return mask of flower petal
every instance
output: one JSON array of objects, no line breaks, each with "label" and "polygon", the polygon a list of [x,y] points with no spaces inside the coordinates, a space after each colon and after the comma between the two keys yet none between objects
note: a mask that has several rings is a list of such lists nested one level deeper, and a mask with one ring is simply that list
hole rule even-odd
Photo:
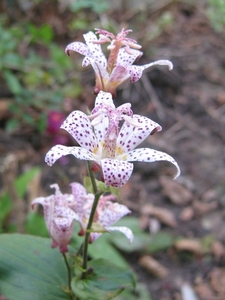
[{"label": "flower petal", "polygon": [[171,156],[166,153],[152,149],[146,148],[139,148],[141,149],[136,149],[128,153],[126,157],[127,161],[138,161],[147,162],[164,161],[168,161],[172,163],[176,167],[177,171],[175,177],[174,175],[174,179],[178,178],[180,174],[180,169],[177,163]]},{"label": "flower petal", "polygon": [[98,41],[97,36],[91,31],[83,35],[87,46],[88,46],[89,52],[87,55],[90,59],[94,59],[97,65],[101,66],[102,68],[106,68],[107,62],[105,56],[102,51],[101,46],[102,45],[94,43],[92,42]]},{"label": "flower petal", "polygon": [[110,76],[106,86],[107,90],[112,90],[114,87],[114,89],[119,85],[125,81],[130,77],[130,73],[129,72],[124,66],[118,65],[113,69],[113,70]]},{"label": "flower petal", "polygon": [[169,70],[172,70],[173,66],[173,64],[168,60],[159,60],[142,66],[133,65],[127,68],[128,72],[129,70],[130,78],[130,82],[134,82],[138,81],[141,77],[144,70],[155,65],[164,65],[168,66]]},{"label": "flower petal", "polygon": [[87,55],[89,50],[87,46],[83,43],[79,42],[74,42],[67,45],[67,46],[65,50],[65,51],[68,56],[70,55],[69,51],[74,51],[86,56]]},{"label": "flower petal", "polygon": [[113,226],[111,227],[105,227],[106,230],[110,232],[113,231],[121,231],[119,232],[123,233],[129,240],[131,244],[134,238],[133,232],[127,227],[120,226],[116,227],[117,226]]},{"label": "flower petal", "polygon": [[114,203],[110,201],[107,201],[104,209],[102,213],[99,213],[99,215],[98,222],[104,227],[112,225],[122,218],[124,216],[132,212],[124,205],[120,204],[116,202]]},{"label": "flower petal", "polygon": [[128,181],[132,173],[133,169],[133,164],[123,161],[112,159],[102,159],[101,162],[104,180],[107,186],[121,187],[122,186]]},{"label": "flower petal", "polygon": [[124,47],[122,48],[120,48],[117,59],[117,65],[126,66],[131,66],[136,59],[138,57],[142,56],[142,52],[141,51],[132,49],[132,54],[128,54]]},{"label": "flower petal", "polygon": [[61,145],[57,145],[53,147],[47,152],[45,159],[45,162],[50,166],[52,166],[55,162],[57,160],[62,157],[70,154],[75,156],[77,158],[83,160],[95,160],[91,152],[83,148],[77,147],[69,147]]},{"label": "flower petal", "polygon": [[[125,121],[120,130],[119,135],[117,139],[117,145],[118,149],[116,151],[116,156],[121,154],[122,151],[122,153],[126,153],[130,151],[136,147],[147,138],[149,134],[152,134],[162,129],[160,125],[157,123],[146,117],[138,115],[133,115],[133,120],[140,126],[135,126],[131,125],[131,123]],[[126,158],[123,159],[126,160]]]},{"label": "flower petal", "polygon": [[61,126],[61,128],[65,129],[67,132],[71,134],[74,139],[78,142],[81,147],[86,149],[92,152],[94,148],[98,148],[97,140],[94,134],[91,123],[87,115],[80,111],[73,111],[66,119]]}]

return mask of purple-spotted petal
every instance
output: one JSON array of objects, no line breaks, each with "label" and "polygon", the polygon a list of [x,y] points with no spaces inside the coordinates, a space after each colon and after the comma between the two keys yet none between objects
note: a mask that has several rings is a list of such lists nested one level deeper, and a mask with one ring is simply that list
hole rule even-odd
[{"label": "purple-spotted petal", "polygon": [[91,151],[99,146],[98,145],[96,138],[94,134],[90,120],[87,116],[87,115],[80,111],[73,111],[66,119],[61,126],[61,128],[66,130],[67,132],[71,134],[74,139],[78,142],[80,146],[90,151]]},{"label": "purple-spotted petal", "polygon": [[92,32],[91,31],[83,35],[87,46],[88,46],[89,52],[87,55],[90,59],[94,59],[95,63],[100,66],[104,68],[106,68],[107,62],[105,57],[102,51],[101,46],[100,44],[92,43],[97,41],[97,39],[96,35]]},{"label": "purple-spotted petal", "polygon": [[75,156],[77,158],[83,160],[95,160],[91,152],[83,148],[79,147],[70,147],[59,145],[57,145],[53,147],[47,152],[45,159],[45,162],[50,166],[52,166],[58,159],[62,157],[70,154]]},{"label": "purple-spotted petal", "polygon": [[119,135],[117,139],[117,146],[118,148],[116,152],[116,156],[121,154],[121,149],[123,153],[126,153],[132,150],[136,147],[142,142],[151,134],[162,129],[160,125],[157,123],[146,117],[137,115],[133,115],[133,120],[140,126],[134,126],[129,123],[125,121],[119,133]]},{"label": "purple-spotted petal", "polygon": [[126,157],[127,161],[137,161],[148,162],[163,161],[167,161],[171,163],[176,167],[177,171],[174,177],[175,180],[180,174],[180,169],[177,163],[171,156],[166,153],[152,149],[146,148],[139,148],[141,149],[136,149],[126,154]]},{"label": "purple-spotted petal", "polygon": [[105,227],[106,230],[110,232],[113,231],[121,231],[119,232],[123,233],[129,240],[131,244],[134,238],[133,232],[129,229],[129,228],[121,226],[115,227],[117,226],[114,226],[110,227]]},{"label": "purple-spotted petal", "polygon": [[75,183],[71,183],[70,185],[72,189],[72,193],[74,197],[75,201],[75,205],[72,207],[74,211],[76,211],[80,216],[82,213],[82,208],[87,195],[87,192],[83,185],[82,185],[79,183],[73,182]]},{"label": "purple-spotted petal", "polygon": [[124,216],[132,212],[124,205],[118,203],[108,202],[105,208],[103,213],[99,215],[99,217],[98,221],[103,227],[110,226],[117,222],[119,220]]},{"label": "purple-spotted petal", "polygon": [[171,69],[172,71],[173,65],[169,60],[159,60],[142,66],[132,65],[133,66],[128,66],[127,69],[129,71],[130,77],[130,82],[134,82],[138,81],[141,77],[144,70],[150,67],[157,65],[164,65],[168,67],[170,71]]},{"label": "purple-spotted petal", "polygon": [[129,179],[132,173],[133,169],[133,164],[123,161],[113,159],[109,159],[105,158],[107,159],[102,159],[101,162],[104,180],[106,185],[109,186],[120,187],[124,185]]},{"label": "purple-spotted petal", "polygon": [[69,51],[74,51],[86,56],[87,55],[89,50],[88,51],[88,47],[83,43],[79,42],[74,42],[67,45],[67,46],[65,50],[66,54],[69,55],[70,55]]},{"label": "purple-spotted petal", "polygon": [[132,54],[128,54],[125,50],[124,48],[120,48],[117,59],[117,65],[127,66],[131,66],[136,59],[137,58],[143,55],[141,51],[132,49]]}]

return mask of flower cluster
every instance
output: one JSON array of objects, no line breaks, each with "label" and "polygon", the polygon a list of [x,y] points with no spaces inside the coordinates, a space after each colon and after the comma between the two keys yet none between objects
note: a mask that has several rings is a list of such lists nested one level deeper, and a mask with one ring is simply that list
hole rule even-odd
[{"label": "flower cluster", "polygon": [[[73,232],[75,220],[79,222],[81,229],[78,235],[83,235],[85,234],[91,210],[95,196],[92,194],[88,194],[85,188],[80,183],[71,183],[72,194],[62,194],[57,184],[51,185],[51,188],[55,188],[55,194],[45,197],[38,197],[32,201],[32,207],[36,204],[40,204],[43,206],[45,219],[49,233],[52,239],[52,247],[54,248],[58,246],[61,252],[68,252],[68,245],[71,239]],[[132,242],[133,238],[132,231],[126,227],[111,226],[124,216],[130,213],[130,210],[124,205],[110,201],[116,197],[112,196],[101,196],[99,200],[98,206],[94,217],[94,221],[92,226],[93,230],[90,235],[90,242],[92,242],[98,238],[103,232],[120,231]]]},{"label": "flower cluster", "polygon": [[[116,93],[116,88],[126,80],[134,82],[140,79],[144,70],[154,65],[167,65],[171,71],[173,64],[167,60],[161,60],[141,66],[133,65],[134,61],[142,55],[141,46],[134,40],[127,37],[131,30],[123,30],[116,35],[101,29],[96,29],[96,33],[90,32],[84,34],[85,44],[78,42],[73,42],[66,47],[66,52],[69,56],[72,50],[85,56],[81,65],[85,66],[92,65],[96,76],[96,83],[94,91],[96,95],[95,106],[89,115],[77,110],[72,112],[60,127],[67,131],[79,145],[73,146],[56,145],[49,150],[45,159],[46,163],[51,166],[60,158],[70,154],[79,159],[92,162],[92,172],[100,171],[106,186],[121,187],[126,184],[132,174],[134,161],[148,162],[167,161],[173,164],[176,168],[175,179],[180,175],[180,169],[176,161],[166,153],[148,148],[137,148],[147,137],[161,130],[161,126],[147,117],[139,115],[133,113],[130,103],[126,103],[116,108],[113,101]],[[53,242],[52,247],[58,247],[62,253],[68,251],[68,245],[72,236],[75,221],[79,221],[80,227],[79,235],[86,235],[85,243],[92,242],[104,232],[118,230],[126,235],[129,240],[133,241],[133,235],[130,229],[125,227],[112,227],[111,225],[131,211],[125,206],[113,201],[115,197],[111,195],[97,197],[93,194],[88,194],[85,188],[80,183],[71,183],[72,194],[62,194],[57,184],[50,186],[56,189],[54,196],[36,198],[32,203],[32,207],[36,203],[43,205],[46,224]],[[108,47],[109,55],[107,60],[100,45],[109,43]]]}]

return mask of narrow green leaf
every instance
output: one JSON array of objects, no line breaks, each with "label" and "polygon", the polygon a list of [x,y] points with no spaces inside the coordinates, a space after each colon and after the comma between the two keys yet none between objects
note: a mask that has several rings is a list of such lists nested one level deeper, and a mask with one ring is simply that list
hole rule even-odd
[{"label": "narrow green leaf", "polygon": [[69,300],[70,298],[63,290],[67,284],[67,274],[63,259],[58,249],[51,249],[51,243],[50,239],[18,234],[2,234],[0,237],[0,293],[11,300]]}]

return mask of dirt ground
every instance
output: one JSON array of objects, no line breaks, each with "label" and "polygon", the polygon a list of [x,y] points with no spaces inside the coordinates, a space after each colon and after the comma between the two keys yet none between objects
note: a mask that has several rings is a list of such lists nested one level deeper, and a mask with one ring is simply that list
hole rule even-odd
[{"label": "dirt ground", "polygon": [[[225,36],[213,31],[206,16],[196,7],[179,2],[169,8],[175,19],[175,26],[170,27],[154,40],[154,47],[144,44],[143,50],[146,54],[140,59],[139,64],[160,59],[169,59],[174,63],[174,69],[170,72],[161,67],[148,70],[139,82],[131,85],[127,83],[117,94],[117,105],[130,101],[134,112],[149,117],[162,125],[163,131],[148,138],[143,145],[167,152],[177,160],[181,169],[181,176],[175,181],[171,180],[174,170],[170,164],[160,162],[151,164],[136,163],[134,172],[130,180],[121,190],[122,198],[139,219],[141,225],[145,231],[161,230],[181,239],[165,251],[158,252],[148,257],[154,259],[149,268],[143,268],[140,263],[141,253],[124,254],[139,276],[139,281],[145,283],[151,293],[152,300],[182,300],[181,290],[186,284],[196,292],[199,300],[225,300],[225,209],[225,168],[225,129]],[[72,179],[80,181],[86,165],[72,158],[68,158],[68,163],[62,171],[59,164],[50,168],[43,163],[45,153],[52,145],[46,137],[27,135],[22,132],[15,135],[10,135],[0,128],[1,139],[0,158],[3,163],[11,154],[17,157],[17,172],[22,172],[31,166],[41,164],[43,168],[40,190],[47,189],[48,185],[58,180],[66,186]],[[91,81],[93,75],[90,68],[83,77],[87,92],[83,93],[77,108],[83,110],[94,98],[87,95],[90,90],[91,84],[87,82],[87,72]],[[140,25],[136,24],[136,38],[139,42],[139,33],[143,43],[146,32],[151,29],[151,25],[143,33]],[[130,27],[139,17],[135,15],[126,21]],[[157,11],[152,17],[157,18]],[[151,51],[151,58],[147,52]]]}]

